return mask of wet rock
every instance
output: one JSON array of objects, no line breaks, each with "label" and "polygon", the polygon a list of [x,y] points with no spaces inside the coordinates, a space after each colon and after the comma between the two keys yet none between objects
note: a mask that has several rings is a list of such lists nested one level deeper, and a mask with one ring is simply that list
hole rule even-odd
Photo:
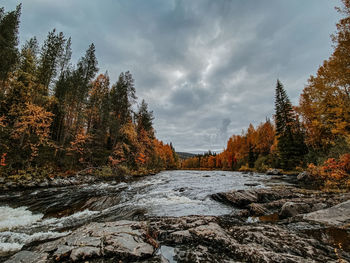
[{"label": "wet rock", "polygon": [[87,200],[85,204],[81,207],[82,210],[87,209],[94,211],[100,211],[116,205],[119,204],[120,200],[121,200],[120,196],[104,196],[100,197],[93,197]]},{"label": "wet rock", "polygon": [[282,175],[282,174],[281,170],[277,169],[268,169],[266,173],[268,175]]},{"label": "wet rock", "polygon": [[279,214],[280,218],[286,218],[296,216],[296,215],[306,213],[310,211],[311,210],[311,206],[309,204],[303,203],[286,202],[282,207],[280,212]]},{"label": "wet rock", "polygon": [[350,224],[350,200],[347,201],[339,204],[329,208],[320,210],[313,212],[307,214],[303,216],[304,221],[305,220],[327,225],[341,227]]},{"label": "wet rock", "polygon": [[258,199],[254,192],[241,190],[237,190],[239,191],[234,191],[223,193],[219,193],[212,195],[212,198],[217,201],[228,203],[234,206],[239,208],[243,208],[250,204],[251,203],[256,202],[259,200]]},{"label": "wet rock", "polygon": [[250,214],[250,215],[255,216],[261,216],[269,213],[268,209],[266,209],[263,205],[255,203],[253,203],[248,206],[248,207]]},{"label": "wet rock", "polygon": [[146,222],[120,221],[115,222],[101,223],[91,223],[77,229],[67,236],[57,239],[57,240],[45,243],[33,248],[35,254],[48,257],[48,261],[52,260],[60,262],[69,260],[73,262],[78,262],[82,260],[87,260],[105,255],[103,257],[119,260],[138,260],[152,257],[158,244],[148,233],[148,228]]},{"label": "wet rock", "polygon": [[251,186],[252,187],[260,185],[259,183],[246,183],[243,185],[247,186]]},{"label": "wet rock", "polygon": [[48,254],[46,253],[40,253],[29,251],[20,251],[10,258],[9,260],[5,261],[5,263],[42,263],[47,262]]},{"label": "wet rock", "polygon": [[227,203],[239,208],[245,208],[249,205],[253,203],[266,203],[271,202],[282,199],[289,198],[294,198],[299,196],[291,190],[287,188],[273,189],[266,189],[260,188],[262,189],[240,190],[236,190],[228,192],[223,193],[219,193],[212,195],[213,199],[220,202]]}]

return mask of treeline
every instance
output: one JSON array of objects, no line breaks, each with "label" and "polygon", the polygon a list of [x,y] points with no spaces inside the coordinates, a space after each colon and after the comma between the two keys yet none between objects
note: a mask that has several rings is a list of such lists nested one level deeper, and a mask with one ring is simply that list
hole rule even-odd
[{"label": "treeline", "polygon": [[91,44],[75,66],[71,63],[71,38],[66,38],[62,32],[50,31],[41,47],[35,37],[31,38],[19,49],[18,44],[18,32],[21,9],[20,4],[14,11],[6,12],[3,7],[0,10],[0,172],[4,175],[31,168],[40,169],[75,170],[87,167],[107,166],[115,171],[123,172],[131,170],[160,169],[169,169],[177,167],[178,158],[172,145],[164,144],[155,138],[153,126],[153,112],[149,110],[146,102],[142,101],[137,111],[133,110],[137,100],[133,76],[129,71],[121,73],[115,84],[111,85],[108,73],[98,74],[98,63],[95,53],[95,45]]},{"label": "treeline", "polygon": [[344,16],[337,24],[337,31],[332,37],[334,48],[333,54],[319,68],[316,75],[310,77],[300,97],[299,105],[295,106],[292,105],[281,82],[277,81],[275,96],[275,109],[274,122],[268,120],[255,128],[252,124],[240,135],[234,135],[230,138],[224,151],[216,156],[194,157],[183,162],[183,168],[212,168],[242,170],[252,168],[263,171],[270,167],[281,168],[288,170],[303,168],[312,163],[324,167],[325,173],[331,174],[329,163],[335,164],[331,167],[336,167],[338,174],[350,174],[350,156],[346,153],[350,153],[350,80],[349,76],[350,54],[350,1],[343,0],[343,8],[336,8]]}]

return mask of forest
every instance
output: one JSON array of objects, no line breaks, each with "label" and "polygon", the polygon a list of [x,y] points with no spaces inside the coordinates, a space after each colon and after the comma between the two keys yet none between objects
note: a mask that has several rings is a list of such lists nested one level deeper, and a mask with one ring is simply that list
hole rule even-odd
[{"label": "forest", "polygon": [[[284,87],[278,79],[275,90],[275,113],[272,119],[267,119],[255,127],[251,124],[240,134],[231,136],[224,151],[219,154],[208,153],[187,159],[182,164],[182,168],[191,168],[220,169],[264,172],[269,168],[279,168],[288,171],[300,172],[306,169],[312,174],[323,179],[343,179],[349,176],[350,170],[350,102],[349,69],[350,59],[349,55],[350,49],[350,1],[343,1],[344,7],[336,10],[344,16],[336,25],[337,31],[331,36],[334,48],[332,55],[319,67],[316,76],[310,76],[307,83],[300,96],[299,105],[292,105]],[[346,182],[350,185],[350,179]]]},{"label": "forest", "polygon": [[94,44],[89,45],[85,53],[74,66],[71,61],[72,52],[71,39],[54,29],[48,33],[46,40],[40,46],[35,36],[28,40],[22,47],[18,47],[18,35],[21,11],[21,4],[16,9],[5,13],[4,7],[0,9],[0,155],[0,176],[24,176],[28,175],[47,176],[53,173],[67,174],[89,167],[100,167],[103,175],[123,174],[127,173],[144,174],[152,171],[177,168],[178,158],[172,145],[163,143],[156,138],[153,126],[153,112],[148,109],[147,104],[143,99],[135,111],[137,96],[132,74],[128,71],[120,73],[118,80],[113,85],[107,73],[99,73],[98,62],[96,57]]},{"label": "forest", "polygon": [[319,68],[315,76],[310,76],[307,83],[300,96],[299,105],[292,104],[281,81],[277,80],[275,91],[275,114],[255,127],[251,124],[241,133],[230,137],[223,152],[216,154],[210,152],[183,160],[178,157],[172,144],[166,144],[156,138],[153,124],[154,116],[143,99],[136,108],[137,100],[134,79],[130,71],[121,72],[116,83],[111,84],[108,72],[99,73],[94,44],[90,44],[76,65],[72,64],[71,38],[54,29],[49,32],[44,42],[40,45],[35,36],[28,40],[19,48],[19,32],[21,5],[17,6],[16,10],[5,12],[4,8],[0,8],[0,30],[1,34],[0,51],[0,151],[0,175],[5,176],[22,176],[28,173],[46,176],[52,173],[72,173],[83,169],[99,167],[103,174],[143,174],[164,169],[196,169],[200,168],[264,172],[270,168],[278,168],[287,171],[302,171],[307,169],[313,174],[322,175],[327,178],[345,178],[350,171],[350,93],[348,72],[350,45],[350,3],[344,0],[344,7],[337,9],[344,17],[336,24],[337,30],[332,36],[334,49],[332,54]]}]

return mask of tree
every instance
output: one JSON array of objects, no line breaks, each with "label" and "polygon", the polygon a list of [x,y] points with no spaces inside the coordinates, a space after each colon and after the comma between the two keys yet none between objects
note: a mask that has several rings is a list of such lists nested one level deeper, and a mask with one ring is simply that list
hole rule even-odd
[{"label": "tree", "polygon": [[305,154],[305,145],[303,140],[301,140],[301,134],[299,122],[296,117],[290,101],[283,86],[279,80],[277,80],[275,100],[275,112],[276,134],[278,142],[277,146],[280,157],[281,164],[282,168],[290,169],[300,164],[302,159]]},{"label": "tree", "polygon": [[26,103],[26,108],[18,119],[14,126],[12,137],[18,141],[18,149],[28,150],[29,154],[27,158],[30,162],[39,155],[39,146],[51,146],[49,139],[50,126],[52,121],[52,113],[48,112],[43,108],[39,106],[30,103]]},{"label": "tree", "polygon": [[112,86],[110,93],[110,98],[111,116],[110,130],[112,146],[113,147],[116,145],[118,137],[119,131],[123,125],[127,124],[132,121],[132,106],[135,102],[137,98],[135,92],[134,81],[130,72],[129,71],[120,74],[117,83]]},{"label": "tree", "polygon": [[57,34],[54,28],[48,35],[40,52],[40,57],[37,76],[38,78],[38,82],[44,86],[44,91],[43,95],[48,95],[49,91],[49,86],[55,77],[57,73],[57,68],[63,54],[64,49],[64,45],[66,41],[62,32],[58,33]]},{"label": "tree", "polygon": [[1,63],[0,64],[0,80],[3,81],[7,80],[8,75],[14,68],[18,58],[18,52],[17,48],[18,42],[18,34],[19,20],[21,13],[21,5],[18,5],[14,11],[9,12],[5,14],[3,8],[0,9],[0,59]]},{"label": "tree", "polygon": [[[308,83],[301,94],[299,111],[301,113],[303,124],[306,128],[306,141],[309,147],[320,154],[323,153],[327,154],[337,143],[342,142],[341,144],[343,149],[349,148],[350,142],[350,78],[349,74],[350,54],[350,1],[346,0],[342,0],[343,4],[343,8],[337,8],[338,11],[345,16],[337,24],[337,32],[331,37],[334,44],[334,50],[329,59],[324,61],[322,66],[319,67],[316,76],[310,76]],[[345,143],[349,147],[344,147]]]}]

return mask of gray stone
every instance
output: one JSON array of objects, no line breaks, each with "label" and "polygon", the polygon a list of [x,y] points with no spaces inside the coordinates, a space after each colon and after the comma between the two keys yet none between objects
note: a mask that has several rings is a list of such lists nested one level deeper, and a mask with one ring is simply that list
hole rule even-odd
[{"label": "gray stone", "polygon": [[74,248],[74,247],[61,244],[61,245],[58,246],[57,249],[53,255],[53,256],[56,261],[60,261],[61,260],[69,257],[71,252]]},{"label": "gray stone", "polygon": [[101,256],[101,249],[96,247],[84,246],[85,247],[81,247],[73,249],[70,255],[70,259],[74,262],[81,260],[87,259],[95,257]]},{"label": "gray stone", "polygon": [[282,174],[281,170],[277,169],[268,169],[266,173],[268,175],[282,175]]},{"label": "gray stone", "polygon": [[308,221],[312,221],[317,223],[324,224],[332,226],[341,227],[348,225],[350,222],[350,200],[347,201],[339,204],[329,208],[320,210],[313,212],[307,214],[303,216],[303,219]]},{"label": "gray stone", "polygon": [[297,177],[297,180],[300,181],[306,181],[310,180],[310,174],[306,171],[302,171],[304,172],[299,173]]},{"label": "gray stone", "polygon": [[48,254],[46,253],[41,253],[29,251],[25,251],[25,250],[17,253],[8,260],[4,262],[7,263],[42,263],[47,262]]},{"label": "gray stone", "polygon": [[296,216],[296,215],[306,213],[310,211],[311,209],[310,205],[306,204],[307,203],[302,203],[286,202],[282,207],[280,212],[279,215],[282,218],[286,218]]}]

